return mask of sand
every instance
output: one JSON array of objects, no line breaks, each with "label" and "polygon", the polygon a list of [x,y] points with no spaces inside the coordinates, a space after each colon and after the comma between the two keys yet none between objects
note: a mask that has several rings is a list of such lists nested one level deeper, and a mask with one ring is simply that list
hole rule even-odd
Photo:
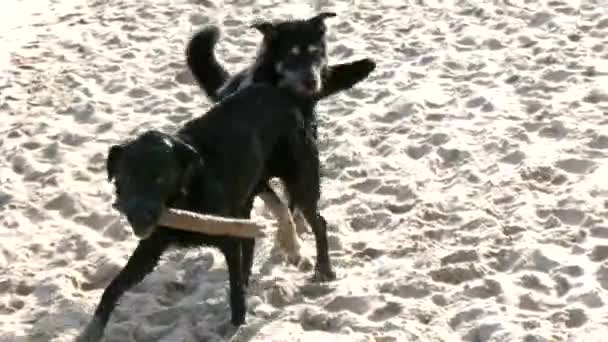
[{"label": "sand", "polygon": [[[170,251],[156,270],[123,297],[106,329],[106,341],[265,341],[392,341],[608,341],[608,44],[608,3],[604,1],[433,1],[347,0],[316,2],[317,9],[337,11],[339,17],[328,20],[331,63],[373,56],[379,65],[367,81],[319,105],[323,176],[322,211],[330,223],[330,247],[339,280],[329,283],[311,283],[311,272],[298,270],[272,251],[271,239],[260,240],[249,299],[248,324],[235,332],[229,324],[227,271],[221,254],[209,248]],[[137,242],[125,221],[111,207],[112,191],[104,170],[108,147],[150,127],[170,131],[180,123],[204,112],[211,105],[186,70],[183,51],[192,32],[211,22],[222,26],[219,55],[233,71],[251,62],[261,36],[247,26],[257,18],[307,17],[315,11],[299,1],[142,0],[64,1],[61,7],[54,2],[4,0],[1,19],[0,100],[0,341],[70,341],[88,322],[104,288],[124,264]],[[274,221],[257,199],[253,216],[274,231]],[[303,235],[306,255],[314,256],[314,241],[310,232]]]}]

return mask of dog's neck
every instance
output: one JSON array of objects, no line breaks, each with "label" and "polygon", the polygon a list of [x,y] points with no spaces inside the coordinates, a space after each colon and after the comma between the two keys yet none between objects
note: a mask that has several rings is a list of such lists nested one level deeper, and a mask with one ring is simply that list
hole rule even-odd
[{"label": "dog's neck", "polygon": [[[224,196],[224,189],[221,183],[211,169],[206,168],[193,175],[189,186],[181,189],[174,194],[167,203],[168,207],[185,210],[209,212],[213,214],[224,215],[228,213],[222,212],[217,212],[218,207],[214,203],[223,202],[219,199]],[[210,204],[212,207],[196,207],[195,204]]]}]

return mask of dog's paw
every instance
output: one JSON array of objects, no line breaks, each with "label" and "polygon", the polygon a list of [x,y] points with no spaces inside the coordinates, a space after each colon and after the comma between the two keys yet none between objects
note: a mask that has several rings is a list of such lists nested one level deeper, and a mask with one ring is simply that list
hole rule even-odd
[{"label": "dog's paw", "polygon": [[332,281],[337,279],[336,273],[327,265],[326,267],[322,267],[316,266],[315,271],[313,278],[313,282],[325,282]]},{"label": "dog's paw", "polygon": [[227,340],[237,332],[240,326],[241,325],[245,324],[245,322],[239,325],[235,325],[232,321],[233,320],[224,320],[218,324],[212,332],[222,337]]},{"label": "dog's paw", "polygon": [[83,332],[76,337],[74,342],[100,342],[103,336],[103,332],[104,328],[100,320],[95,317],[89,323],[86,327]]},{"label": "dog's paw", "polygon": [[287,260],[289,264],[296,266],[298,266],[303,258],[301,254],[297,253],[298,254],[292,254],[287,256]]},{"label": "dog's paw", "polygon": [[232,317],[230,321],[230,324],[225,324],[224,328],[226,329],[225,333],[235,332],[233,331],[229,331],[232,329],[230,328],[239,329],[237,328],[243,325],[246,325],[246,319],[243,315],[243,317]]},{"label": "dog's paw", "polygon": [[300,260],[297,265],[296,265],[299,271],[303,272],[307,272],[311,271],[314,267],[314,265],[312,260],[310,257],[302,256],[301,256]]},{"label": "dog's paw", "polygon": [[358,66],[361,73],[365,74],[369,74],[370,73],[376,68],[376,63],[373,59],[369,58],[366,58],[355,62]]}]

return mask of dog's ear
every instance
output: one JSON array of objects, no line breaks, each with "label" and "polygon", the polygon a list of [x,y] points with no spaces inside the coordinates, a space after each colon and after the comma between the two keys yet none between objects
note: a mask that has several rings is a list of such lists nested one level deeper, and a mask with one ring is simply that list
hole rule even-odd
[{"label": "dog's ear", "polygon": [[367,78],[376,67],[376,63],[370,57],[352,62],[334,65],[329,66],[323,78],[321,91],[318,97],[320,99],[330,96],[338,92],[347,90]]},{"label": "dog's ear", "polygon": [[335,17],[338,15],[334,12],[320,12],[320,13],[313,17],[309,19],[309,21],[313,21],[322,22],[328,18]]},{"label": "dog's ear", "polygon": [[115,169],[117,162],[121,155],[123,151],[124,147],[121,145],[113,145],[109,148],[106,163],[106,168],[108,180],[110,183],[114,177],[115,173]]},{"label": "dog's ear", "polygon": [[333,12],[321,12],[315,16],[309,19],[308,18],[308,23],[312,25],[320,34],[324,35],[327,29],[327,28],[324,21],[328,18],[337,16],[337,14]]},{"label": "dog's ear", "polygon": [[333,12],[322,12],[314,16],[308,20],[308,22],[314,25],[320,27],[324,32],[325,28],[325,22],[324,24],[325,19],[338,16],[337,15],[337,14]]},{"label": "dog's ear", "polygon": [[182,178],[182,182],[181,187],[182,191],[188,188],[191,182],[194,175],[202,170],[204,166],[204,162],[202,157],[192,146],[181,140],[176,138],[172,138],[173,147],[176,154],[178,160],[181,164],[183,168],[184,172]]},{"label": "dog's ear", "polygon": [[260,21],[251,25],[251,28],[253,28],[257,30],[262,33],[264,37],[271,38],[276,33],[276,29],[274,24],[270,22],[266,21]]}]

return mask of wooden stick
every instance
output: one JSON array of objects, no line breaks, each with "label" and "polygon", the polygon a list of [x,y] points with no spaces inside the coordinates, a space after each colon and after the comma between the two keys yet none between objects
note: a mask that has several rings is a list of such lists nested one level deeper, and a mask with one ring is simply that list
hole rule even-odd
[{"label": "wooden stick", "polygon": [[207,215],[178,209],[170,208],[162,215],[158,223],[161,225],[177,229],[182,230],[211,235],[225,235],[243,238],[256,238],[265,236],[263,231],[264,226],[250,220],[217,216]]}]

